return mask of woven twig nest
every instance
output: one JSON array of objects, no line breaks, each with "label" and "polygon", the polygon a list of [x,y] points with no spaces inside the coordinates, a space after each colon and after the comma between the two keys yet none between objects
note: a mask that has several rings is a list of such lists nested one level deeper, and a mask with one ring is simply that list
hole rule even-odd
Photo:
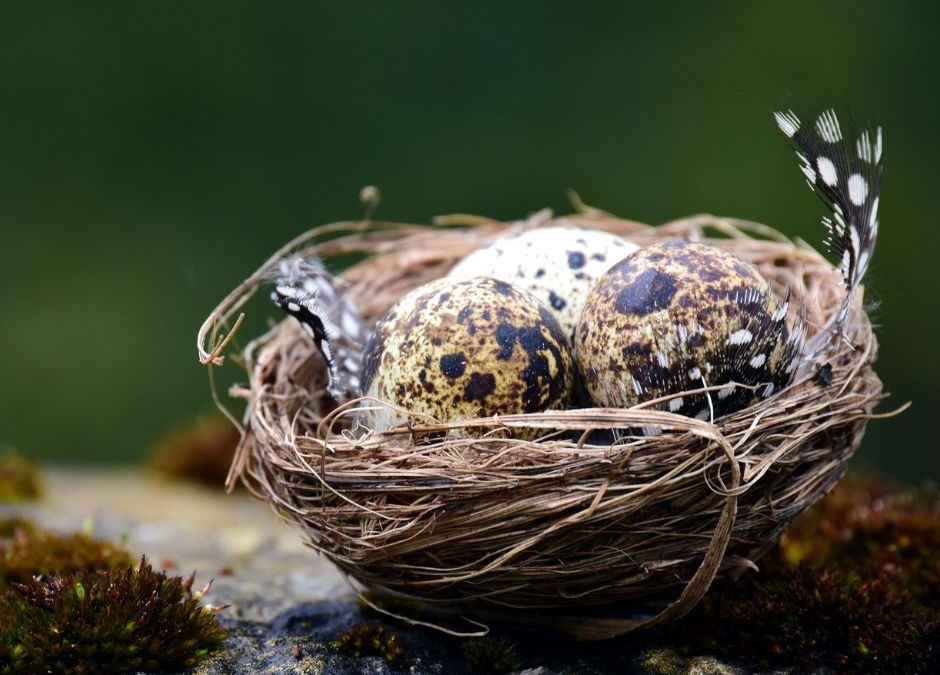
[{"label": "woven twig nest", "polygon": [[[778,294],[803,305],[814,356],[801,365],[794,383],[769,399],[710,423],[640,406],[628,409],[577,409],[437,424],[425,417],[414,417],[412,427],[376,434],[350,430],[354,406],[330,411],[324,363],[296,321],[287,319],[247,346],[241,355],[250,382],[232,393],[247,400],[243,436],[231,474],[301,530],[306,542],[365,587],[381,594],[418,599],[428,605],[551,625],[583,638],[604,638],[679,617],[695,606],[716,576],[752,566],[797,515],[824,495],[842,475],[883,393],[873,368],[878,348],[858,289],[841,336],[818,332],[839,310],[845,293],[842,277],[821,254],[762,225],[704,215],[653,227],[590,211],[563,219],[569,224],[614,232],[642,245],[666,239],[686,238],[715,244],[756,265]],[[367,254],[343,274],[349,293],[370,323],[410,289],[442,276],[463,256],[512,228],[559,224],[543,215],[515,225],[475,218],[451,218],[460,229],[363,222],[338,224],[310,232],[280,252],[314,251],[327,261],[338,255]],[[200,341],[233,316],[264,279],[264,267],[231,294],[204,324]],[[592,430],[661,427],[660,435],[627,435],[611,442]],[[512,427],[545,428],[546,437],[532,442],[511,437]],[[473,426],[476,437],[424,433]],[[221,340],[211,352],[203,345],[203,360],[215,360],[228,340]]]}]

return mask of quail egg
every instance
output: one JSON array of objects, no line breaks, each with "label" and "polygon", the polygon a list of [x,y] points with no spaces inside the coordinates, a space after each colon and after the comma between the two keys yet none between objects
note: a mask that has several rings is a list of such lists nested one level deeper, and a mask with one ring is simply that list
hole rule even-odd
[{"label": "quail egg", "polygon": [[686,394],[672,398],[659,407],[676,413],[707,420],[738,410],[771,395],[791,382],[802,346],[802,324],[791,330],[787,322],[788,302],[777,300],[770,286],[754,266],[717,247],[684,241],[670,241],[645,247],[614,265],[589,294],[577,329],[575,353],[586,391],[597,405],[607,407],[628,407],[642,402],[708,386],[728,385],[711,393]]},{"label": "quail egg", "polygon": [[[362,393],[414,413],[422,413],[444,421],[564,408],[570,398],[576,377],[569,339],[551,312],[529,293],[503,281],[482,277],[460,280],[444,278],[412,290],[381,317],[365,348],[362,375]],[[371,406],[363,423],[378,432],[407,421],[407,416],[386,406]]]},{"label": "quail egg", "polygon": [[572,338],[587,295],[597,280],[615,263],[638,248],[635,244],[611,233],[569,226],[549,226],[501,238],[467,256],[450,271],[449,278],[462,279],[479,275],[493,277],[513,284],[530,292],[551,309],[567,334]]}]

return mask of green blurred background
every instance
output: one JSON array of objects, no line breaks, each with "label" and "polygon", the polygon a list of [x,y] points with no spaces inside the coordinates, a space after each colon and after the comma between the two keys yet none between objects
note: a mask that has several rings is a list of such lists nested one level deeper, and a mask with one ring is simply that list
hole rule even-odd
[{"label": "green blurred background", "polygon": [[[461,211],[515,219],[544,206],[567,211],[566,188],[575,188],[587,202],[630,218],[658,222],[697,212],[733,215],[767,223],[819,244],[822,207],[806,188],[794,157],[771,120],[771,109],[833,105],[885,126],[886,167],[880,244],[868,282],[882,348],[879,370],[895,404],[911,399],[915,406],[900,418],[873,423],[857,461],[911,482],[940,475],[937,336],[938,166],[938,5],[934,3],[739,2],[716,3],[336,3],[314,2],[4,3],[0,18],[0,440],[35,458],[62,461],[136,462],[167,428],[210,407],[206,370],[196,362],[195,330],[216,302],[286,239],[315,224],[362,215],[356,194],[366,183],[381,186],[379,217],[425,223],[436,214]],[[254,328],[275,312],[260,301],[250,308]]]}]

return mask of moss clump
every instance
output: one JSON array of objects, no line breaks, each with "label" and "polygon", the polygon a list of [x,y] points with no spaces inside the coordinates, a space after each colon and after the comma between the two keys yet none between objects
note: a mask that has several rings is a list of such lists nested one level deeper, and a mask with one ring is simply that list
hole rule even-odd
[{"label": "moss clump", "polygon": [[809,669],[824,665],[842,672],[874,673],[929,672],[928,664],[938,656],[930,653],[940,641],[937,616],[916,603],[891,574],[867,570],[862,574],[833,567],[815,568],[805,564],[779,575],[750,578],[737,587],[717,589],[690,617],[681,636],[701,648],[763,669],[777,664]]},{"label": "moss clump", "polygon": [[486,637],[466,641],[461,648],[468,663],[475,672],[482,673],[502,674],[517,671],[523,667],[514,645],[503,638],[495,638]]},{"label": "moss clump", "polygon": [[8,542],[0,542],[0,590],[11,583],[27,584],[37,575],[63,574],[115,570],[133,565],[132,557],[123,549],[85,534],[60,535],[33,530],[29,531],[21,529]]},{"label": "moss clump", "polygon": [[192,592],[192,578],[182,579],[155,572],[143,559],[138,567],[124,549],[85,534],[57,535],[40,531],[28,521],[13,517],[0,523],[7,540],[0,542],[0,674],[49,672],[96,673],[177,670],[193,666],[200,658],[219,645],[225,636],[210,610],[200,606],[199,600],[206,590]]},{"label": "moss clump", "polygon": [[804,562],[812,566],[861,564],[871,570],[886,569],[897,574],[899,584],[904,586],[916,601],[934,609],[940,609],[940,525],[940,494],[934,489],[911,492],[902,491],[890,483],[871,477],[849,478],[838,486],[822,501],[800,518],[781,540],[779,555],[770,561],[794,566]]},{"label": "moss clump", "polygon": [[0,518],[0,539],[11,539],[17,536],[32,536],[38,533],[38,528],[31,521],[19,516],[8,516],[10,517]]},{"label": "moss clump", "polygon": [[13,451],[7,451],[0,458],[0,502],[18,502],[35,500],[41,496],[41,489],[40,472],[38,466]]},{"label": "moss clump", "polygon": [[94,673],[104,675],[141,671],[154,672],[178,671],[195,666],[200,659],[220,646],[225,636],[211,610],[200,605],[201,592],[191,592],[192,581],[155,572],[143,559],[139,566],[115,571],[82,571],[66,574],[56,574],[12,585],[0,594],[0,673]]},{"label": "moss clump", "polygon": [[218,487],[224,485],[240,436],[238,430],[220,414],[209,414],[180,426],[167,433],[151,450],[149,463],[157,471],[170,477],[188,479]]},{"label": "moss clump", "polygon": [[675,642],[687,649],[704,650],[756,667],[787,666],[810,669],[822,666],[846,673],[940,672],[940,600],[938,546],[940,542],[940,504],[935,493],[906,494],[871,479],[850,479],[805,515],[789,531],[778,549],[761,562],[762,571],[735,582],[721,581],[686,619],[667,629]]},{"label": "moss clump", "polygon": [[336,639],[333,644],[336,649],[350,656],[358,658],[366,656],[376,656],[380,657],[393,668],[405,668],[410,664],[410,660],[405,653],[396,634],[385,626],[378,624],[360,623],[355,625]]}]

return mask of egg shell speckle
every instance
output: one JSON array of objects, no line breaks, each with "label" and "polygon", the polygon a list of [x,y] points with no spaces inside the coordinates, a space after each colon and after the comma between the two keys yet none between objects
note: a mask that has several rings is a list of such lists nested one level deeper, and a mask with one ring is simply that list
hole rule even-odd
[{"label": "egg shell speckle", "polygon": [[620,237],[607,232],[567,226],[552,226],[532,230],[498,239],[465,257],[450,271],[449,278],[462,279],[482,275],[506,281],[530,292],[552,310],[569,337],[573,337],[586,297],[597,280],[614,264],[637,249],[636,245]]},{"label": "egg shell speckle", "polygon": [[[569,340],[551,313],[530,294],[502,281],[479,277],[465,280],[442,279],[415,289],[390,308],[378,323],[365,349],[362,386],[364,394],[417,413],[427,414],[444,421],[564,408],[571,395],[575,378],[575,369]],[[377,432],[407,422],[407,416],[381,405],[378,411],[370,412],[364,423]]]},{"label": "egg shell speckle", "polygon": [[719,248],[685,241],[671,241],[648,246],[619,262],[598,282],[587,300],[574,342],[579,369],[589,396],[600,406],[627,407],[663,396],[694,389],[731,383],[758,385],[754,389],[729,386],[719,391],[680,396],[658,406],[662,409],[705,420],[743,408],[780,390],[791,381],[801,346],[799,330],[791,334],[786,320],[787,306],[776,298],[769,284],[752,265]]}]

